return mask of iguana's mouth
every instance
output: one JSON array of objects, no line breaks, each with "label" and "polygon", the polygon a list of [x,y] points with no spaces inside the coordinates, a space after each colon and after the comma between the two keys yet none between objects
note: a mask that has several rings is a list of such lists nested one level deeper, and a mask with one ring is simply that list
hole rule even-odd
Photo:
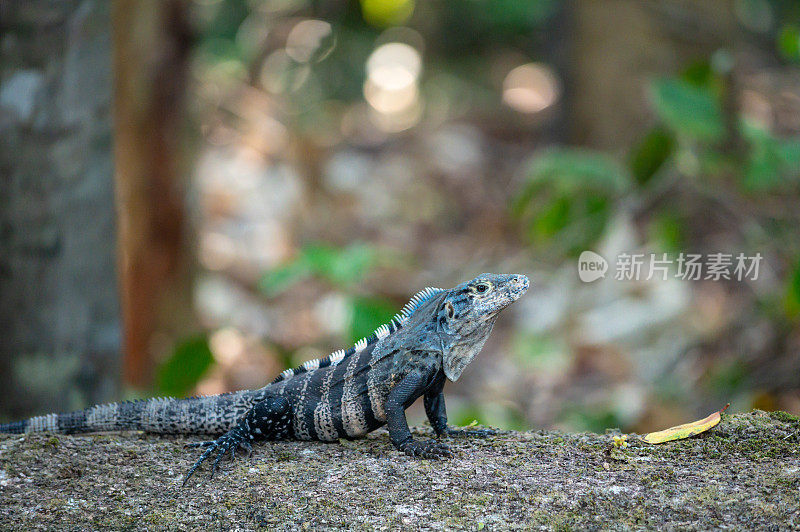
[{"label": "iguana's mouth", "polygon": [[498,290],[493,302],[487,304],[494,309],[492,311],[496,316],[496,313],[506,308],[526,293],[530,285],[528,277],[524,275],[508,275],[501,286]]},{"label": "iguana's mouth", "polygon": [[530,282],[527,276],[523,275],[512,275],[508,281],[506,287],[508,302],[507,304],[510,304],[518,299],[526,293],[530,285]]},{"label": "iguana's mouth", "polygon": [[528,277],[524,275],[515,275],[510,284],[510,291],[512,296],[515,300],[522,296],[526,292],[529,287],[530,283]]}]

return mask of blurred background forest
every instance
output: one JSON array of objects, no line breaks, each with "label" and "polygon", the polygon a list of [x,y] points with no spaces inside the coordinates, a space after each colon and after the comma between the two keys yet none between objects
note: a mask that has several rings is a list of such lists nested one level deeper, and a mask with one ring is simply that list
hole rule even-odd
[{"label": "blurred background forest", "polygon": [[[455,424],[477,421],[508,429],[553,428],[602,431],[609,427],[641,431],[689,421],[731,402],[734,412],[755,407],[800,413],[800,9],[795,0],[349,0],[10,0],[0,3],[0,380],[0,417],[9,418],[130,397],[216,393],[262,386],[280,371],[352,343],[389,319],[413,293],[427,285],[449,287],[485,271],[528,274],[534,286],[502,317],[484,350],[458,383],[448,385],[448,409]],[[611,259],[620,253],[761,253],[758,279],[617,281],[614,276],[584,284],[577,277],[577,256],[589,248]],[[409,417],[418,424],[425,416],[418,408]]]}]

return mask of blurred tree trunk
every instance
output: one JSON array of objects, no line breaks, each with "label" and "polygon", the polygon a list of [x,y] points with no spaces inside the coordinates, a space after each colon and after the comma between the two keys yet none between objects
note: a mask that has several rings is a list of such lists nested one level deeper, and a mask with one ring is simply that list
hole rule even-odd
[{"label": "blurred tree trunk", "polygon": [[186,252],[182,151],[183,107],[190,42],[186,5],[183,0],[119,0],[114,3],[113,16],[114,30],[116,177],[119,222],[121,291],[124,327],[125,381],[140,388],[150,383],[155,358],[171,347],[176,338],[184,334],[194,321],[192,317],[190,254]]},{"label": "blurred tree trunk", "polygon": [[0,4],[0,184],[0,417],[15,417],[55,410],[64,410],[111,399],[118,394],[120,327],[115,256],[115,228],[111,123],[111,53],[109,9],[106,1],[3,0]]},{"label": "blurred tree trunk", "polygon": [[571,54],[569,59],[572,101],[568,107],[572,112],[572,142],[603,150],[620,151],[626,149],[636,141],[652,122],[652,115],[647,99],[647,87],[655,72],[676,74],[691,62],[710,58],[711,54],[733,42],[737,31],[732,0],[674,0],[667,2],[652,0],[609,0],[602,2],[591,0],[577,0],[569,4],[572,14]]}]

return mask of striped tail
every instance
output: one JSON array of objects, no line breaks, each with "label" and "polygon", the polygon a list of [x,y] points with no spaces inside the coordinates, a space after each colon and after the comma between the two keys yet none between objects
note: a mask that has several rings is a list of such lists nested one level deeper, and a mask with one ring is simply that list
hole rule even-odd
[{"label": "striped tail", "polygon": [[4,424],[0,424],[0,433],[6,433],[17,434],[24,433],[29,420],[24,421],[20,421]]},{"label": "striped tail", "polygon": [[229,431],[263,395],[263,388],[259,390],[248,390],[211,396],[195,397],[185,399],[159,398],[99,405],[83,410],[67,413],[38,416],[24,420],[0,425],[0,433],[61,433],[66,434],[132,430],[166,434],[193,434],[216,435]]}]

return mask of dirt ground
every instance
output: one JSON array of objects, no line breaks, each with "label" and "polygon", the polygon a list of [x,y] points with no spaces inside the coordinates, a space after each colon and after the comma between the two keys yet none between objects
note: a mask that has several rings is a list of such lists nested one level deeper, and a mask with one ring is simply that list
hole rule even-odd
[{"label": "dirt ground", "polygon": [[[614,448],[612,433],[507,432],[485,439],[450,440],[455,457],[442,461],[413,460],[393,450],[385,431],[377,431],[365,439],[337,443],[279,442],[259,445],[251,456],[225,462],[213,480],[206,466],[181,489],[182,477],[199,453],[182,445],[191,439],[130,433],[76,436],[12,435],[0,437],[0,526],[4,529],[134,529],[141,530],[244,529],[310,530],[348,528],[357,529],[501,530],[512,529],[702,529],[727,527],[765,530],[800,529],[800,419],[784,413],[755,412],[724,416],[722,423],[704,435],[652,447],[630,435],[628,448]],[[418,437],[428,437],[429,428],[417,429]]]}]

